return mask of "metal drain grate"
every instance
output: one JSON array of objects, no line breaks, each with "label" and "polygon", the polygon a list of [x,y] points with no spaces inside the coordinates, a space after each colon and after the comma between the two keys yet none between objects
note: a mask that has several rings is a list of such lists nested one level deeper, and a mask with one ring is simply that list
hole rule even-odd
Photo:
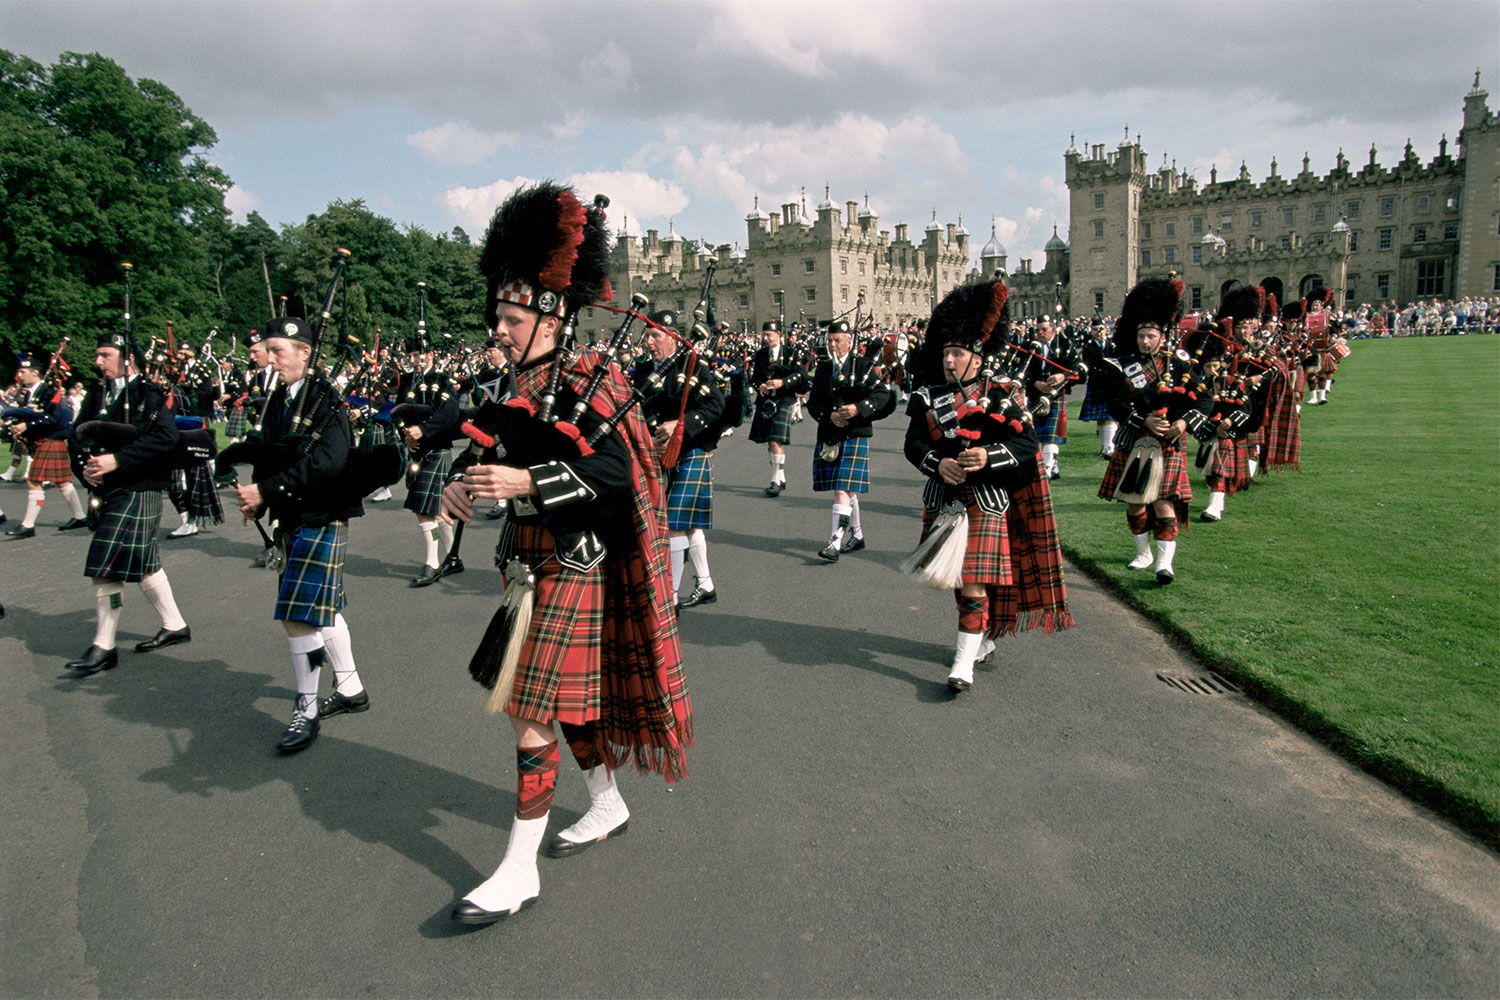
[{"label": "metal drain grate", "polygon": [[1199,674],[1186,674],[1158,671],[1156,675],[1158,679],[1186,693],[1206,695],[1232,695],[1241,693],[1237,687],[1215,673]]}]

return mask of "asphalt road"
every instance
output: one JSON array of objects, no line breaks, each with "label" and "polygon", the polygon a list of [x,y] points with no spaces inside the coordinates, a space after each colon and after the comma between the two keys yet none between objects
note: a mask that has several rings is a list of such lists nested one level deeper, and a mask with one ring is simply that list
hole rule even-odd
[{"label": "asphalt road", "polygon": [[[633,816],[629,834],[569,860],[543,859],[540,905],[489,929],[456,928],[446,914],[501,858],[513,807],[514,759],[508,725],[486,714],[464,666],[497,600],[499,576],[488,564],[498,522],[479,522],[464,543],[469,571],[421,591],[406,588],[422,550],[412,515],[390,502],[352,526],[346,613],[373,710],[329,721],[308,753],[281,759],[272,748],[289,717],[292,676],[269,573],[248,568],[258,536],[236,523],[163,545],[164,561],[195,639],[152,655],[123,652],[119,669],[79,680],[62,668],[93,636],[93,594],[81,575],[87,535],[54,531],[64,505],[50,502],[34,540],[0,539],[0,716],[6,741],[0,991],[5,996],[647,996],[1486,997],[1500,994],[1500,859],[1236,694],[1191,694],[1158,679],[1204,672],[1075,571],[1067,577],[1076,630],[1007,640],[971,692],[954,699],[943,685],[956,621],[951,596],[915,587],[895,571],[916,538],[919,484],[902,459],[895,420],[873,442],[873,489],[863,506],[869,549],[830,566],[814,557],[829,531],[828,498],[809,493],[811,425],[798,426],[786,495],[765,499],[765,453],[738,434],[721,445],[710,555],[721,600],[681,618],[698,737],[687,781],[671,788],[642,774],[621,776]],[[551,828],[570,824],[587,803],[582,782],[566,753]],[[123,650],[157,628],[148,603],[129,586],[122,621]],[[0,504],[16,520],[25,491],[0,483]]]}]

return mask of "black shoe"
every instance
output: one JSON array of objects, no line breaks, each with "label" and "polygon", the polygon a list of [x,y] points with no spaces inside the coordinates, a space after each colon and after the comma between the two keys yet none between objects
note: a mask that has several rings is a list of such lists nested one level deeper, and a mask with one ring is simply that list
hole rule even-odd
[{"label": "black shoe", "polygon": [[185,626],[181,629],[175,630],[160,629],[151,639],[138,643],[135,648],[136,652],[147,652],[173,645],[190,642],[192,637],[189,626]]},{"label": "black shoe", "polygon": [[1049,479],[1053,481],[1060,479],[1060,470],[1056,468],[1049,470]]},{"label": "black shoe", "polygon": [[1217,522],[1221,520],[1220,515],[1212,514],[1206,509],[1200,513],[1199,518],[1200,522]]},{"label": "black shoe", "polygon": [[411,580],[410,586],[414,588],[429,586],[437,581],[440,575],[437,567],[424,565],[421,572]]},{"label": "black shoe", "polygon": [[357,713],[367,711],[370,706],[367,692],[361,691],[353,696],[344,696],[336,691],[330,695],[320,700],[318,704],[318,719],[326,718],[345,713]]},{"label": "black shoe", "polygon": [[456,922],[469,925],[488,925],[528,908],[536,903],[539,897],[534,896],[521,902],[514,910],[488,911],[466,900],[455,904],[450,917]]},{"label": "black shoe", "polygon": [[706,604],[717,603],[717,589],[704,590],[700,585],[694,589],[686,600],[679,602],[678,608],[690,608]]},{"label": "black shoe", "polygon": [[503,504],[497,504],[484,514],[487,519],[498,519],[504,517],[506,513],[505,508]]},{"label": "black shoe", "polygon": [[768,486],[764,492],[767,497],[778,497],[785,489],[785,483],[777,483],[773,482]]},{"label": "black shoe", "polygon": [[464,564],[460,558],[449,556],[442,564],[439,568],[437,574],[439,578],[464,572]]},{"label": "black shoe", "polygon": [[277,750],[284,754],[296,753],[305,749],[313,743],[319,733],[319,724],[316,718],[310,718],[297,714],[276,745]]},{"label": "black shoe", "polygon": [[1159,585],[1167,585],[1172,583],[1174,579],[1174,572],[1170,569],[1164,569],[1156,571],[1156,580]]},{"label": "black shoe", "polygon": [[0,512],[0,524],[4,523],[8,520],[7,516]]},{"label": "black shoe", "polygon": [[113,669],[118,664],[118,649],[105,650],[92,644],[80,659],[69,661],[64,665],[69,669],[75,670],[85,674],[90,674],[103,670]]},{"label": "black shoe", "polygon": [[87,519],[75,517],[58,526],[57,531],[68,531],[87,526]]},{"label": "black shoe", "polygon": [[845,554],[862,550],[867,546],[863,537],[851,535],[842,545],[840,551]]},{"label": "black shoe", "polygon": [[840,543],[838,539],[831,539],[828,545],[817,552],[818,556],[830,562],[837,562],[840,555]]},{"label": "black shoe", "polygon": [[29,527],[22,525],[18,525],[4,532],[6,535],[17,539],[30,538],[35,536],[35,530],[33,527]]},{"label": "black shoe", "polygon": [[544,848],[544,852],[548,857],[561,858],[573,856],[597,844],[628,832],[629,820],[627,819],[600,837],[582,842],[569,841],[558,835],[554,835]]}]

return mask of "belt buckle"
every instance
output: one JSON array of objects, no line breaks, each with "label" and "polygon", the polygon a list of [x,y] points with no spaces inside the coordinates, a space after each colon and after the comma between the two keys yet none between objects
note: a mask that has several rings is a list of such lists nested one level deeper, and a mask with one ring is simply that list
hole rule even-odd
[{"label": "belt buckle", "polygon": [[516,517],[533,517],[537,515],[538,511],[536,506],[529,497],[515,497],[509,501],[511,509],[512,515]]}]

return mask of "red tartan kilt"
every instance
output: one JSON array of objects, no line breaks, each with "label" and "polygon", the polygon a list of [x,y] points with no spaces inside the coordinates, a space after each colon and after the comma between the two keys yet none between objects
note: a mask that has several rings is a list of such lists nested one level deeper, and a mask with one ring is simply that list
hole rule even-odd
[{"label": "red tartan kilt", "polygon": [[[1185,452],[1179,442],[1169,443],[1163,442],[1161,450],[1163,457],[1163,471],[1158,501],[1173,500],[1183,502],[1191,500],[1192,492],[1188,476]],[[1111,457],[1098,492],[1100,499],[1112,500],[1124,472],[1129,456],[1129,449],[1117,449]]]},{"label": "red tartan kilt", "polygon": [[[962,582],[968,584],[1007,585],[1012,583],[1011,561],[1006,515],[994,515],[981,510],[974,501],[972,489],[960,486],[955,498],[966,504],[968,519],[967,542],[962,571]],[[937,512],[924,509],[922,538],[925,539]]]},{"label": "red tartan kilt", "polygon": [[522,650],[506,714],[544,724],[556,720],[579,725],[600,717],[600,653],[603,628],[604,576],[602,566],[583,573],[563,566],[553,557],[553,538],[544,528],[534,525],[517,525],[515,556],[534,568],[536,579],[535,608]]},{"label": "red tartan kilt", "polygon": [[1331,353],[1323,353],[1319,356],[1321,360],[1319,372],[1325,375],[1337,372],[1337,361]]},{"label": "red tartan kilt", "polygon": [[33,483],[50,482],[59,486],[72,482],[72,475],[66,441],[46,439],[37,443],[32,462],[27,475],[27,481]]},{"label": "red tartan kilt", "polygon": [[1218,483],[1218,489],[1230,496],[1249,487],[1251,482],[1248,467],[1248,461],[1252,448],[1258,447],[1248,439],[1231,438],[1219,439],[1219,446],[1212,465],[1205,478],[1211,489]]}]

